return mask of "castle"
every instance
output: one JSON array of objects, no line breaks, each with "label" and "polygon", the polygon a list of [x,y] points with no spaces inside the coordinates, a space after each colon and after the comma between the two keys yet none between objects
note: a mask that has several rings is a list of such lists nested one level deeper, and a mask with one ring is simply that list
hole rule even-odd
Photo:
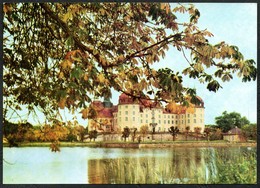
[{"label": "castle", "polygon": [[95,108],[97,112],[95,119],[89,119],[88,124],[89,130],[96,130],[99,132],[121,132],[125,126],[131,129],[136,128],[139,132],[141,125],[148,125],[151,131],[154,125],[156,132],[168,132],[168,128],[172,126],[176,126],[179,128],[180,132],[184,132],[186,127],[188,126],[190,127],[190,131],[194,132],[194,127],[200,127],[203,133],[205,127],[204,122],[204,103],[202,99],[197,96],[197,98],[201,103],[198,105],[194,105],[192,110],[188,110],[177,105],[177,110],[173,111],[169,111],[168,109],[163,107],[158,103],[153,102],[149,100],[134,100],[129,96],[125,94],[121,94],[119,97],[118,105],[113,105],[107,98],[103,102],[96,100],[91,103],[92,107],[96,107]]}]

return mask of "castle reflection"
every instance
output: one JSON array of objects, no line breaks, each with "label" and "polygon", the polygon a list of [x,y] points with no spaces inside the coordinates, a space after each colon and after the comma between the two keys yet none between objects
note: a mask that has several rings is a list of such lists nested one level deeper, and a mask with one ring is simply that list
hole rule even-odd
[{"label": "castle reflection", "polygon": [[[137,157],[126,157],[111,159],[97,159],[88,161],[88,179],[90,184],[150,184],[165,183],[163,184],[172,183],[186,183],[191,181],[194,182],[207,182],[207,178],[209,177],[206,162],[210,162],[211,164],[215,164],[211,161],[208,161],[209,158],[205,157],[209,151],[207,150],[191,148],[187,149],[183,148],[183,149],[176,151],[176,149],[171,149],[171,152],[167,151],[164,155],[156,155],[156,153],[153,155]],[[214,158],[209,159],[214,161]],[[159,152],[155,150],[154,152]]]}]

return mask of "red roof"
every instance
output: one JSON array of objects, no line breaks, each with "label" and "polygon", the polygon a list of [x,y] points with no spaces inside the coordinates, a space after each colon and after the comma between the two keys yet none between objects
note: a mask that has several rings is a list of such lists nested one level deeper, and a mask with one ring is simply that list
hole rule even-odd
[{"label": "red roof", "polygon": [[112,112],[112,108],[104,108],[98,112],[98,117],[101,118],[112,118],[113,117]]},{"label": "red roof", "polygon": [[242,134],[241,128],[240,130],[238,127],[236,127],[230,130],[226,133],[222,133],[225,135],[238,135]]}]

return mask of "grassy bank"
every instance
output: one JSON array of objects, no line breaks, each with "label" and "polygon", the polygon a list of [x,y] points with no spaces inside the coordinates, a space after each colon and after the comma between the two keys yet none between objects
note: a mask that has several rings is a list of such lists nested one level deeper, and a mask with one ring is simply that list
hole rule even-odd
[{"label": "grassy bank", "polygon": [[[60,142],[60,146],[63,147],[100,147],[101,142]],[[25,142],[21,143],[18,143],[18,147],[49,147],[51,143],[52,142]],[[8,147],[9,145],[6,143],[3,144],[4,147]]]},{"label": "grassy bank", "polygon": [[[60,142],[60,146],[63,147],[111,147],[111,148],[115,147],[120,148],[120,147],[124,148],[126,147],[143,148],[174,147],[222,147],[243,146],[252,147],[256,146],[256,142],[252,142],[234,143],[221,140],[216,140],[218,141],[148,141],[142,142],[139,144],[136,142],[113,141],[99,142]],[[21,143],[18,143],[18,147],[49,147],[51,143],[52,142],[25,142]],[[6,143],[3,144],[4,148],[10,146]]]}]

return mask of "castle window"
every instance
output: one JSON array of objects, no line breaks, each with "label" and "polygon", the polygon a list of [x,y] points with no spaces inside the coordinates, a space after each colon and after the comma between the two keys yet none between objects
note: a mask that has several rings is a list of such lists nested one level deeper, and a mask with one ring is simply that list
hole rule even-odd
[{"label": "castle window", "polygon": [[161,122],[161,120],[159,120],[159,125]]},{"label": "castle window", "polygon": [[188,119],[190,116],[190,114],[187,114]]},{"label": "castle window", "polygon": [[143,123],[142,119],[141,118],[140,122]]},{"label": "castle window", "polygon": [[125,121],[128,121],[128,117],[125,117]]},{"label": "castle window", "polygon": [[133,115],[135,115],[135,111],[133,111]]},{"label": "castle window", "polygon": [[125,111],[125,115],[128,115],[128,111]]},{"label": "castle window", "polygon": [[202,123],[202,119],[200,119],[200,123]]},{"label": "castle window", "polygon": [[146,123],[148,123],[148,120],[146,120]]},{"label": "castle window", "polygon": [[174,118],[174,115],[172,115],[172,118]]},{"label": "castle window", "polygon": [[172,119],[172,124],[174,124],[174,121]]},{"label": "castle window", "polygon": [[176,119],[176,124],[178,124],[178,121]]},{"label": "castle window", "polygon": [[190,119],[188,119],[188,125],[190,123]]},{"label": "castle window", "polygon": [[146,114],[146,118],[148,118],[148,114]]},{"label": "castle window", "polygon": [[128,107],[126,104],[125,108],[127,109]]},{"label": "castle window", "polygon": [[166,120],[164,120],[164,124],[166,124]]},{"label": "castle window", "polygon": [[196,119],[194,119],[194,123],[196,123]]},{"label": "castle window", "polygon": [[194,114],[194,117],[196,117],[196,114]]},{"label": "castle window", "polygon": [[168,120],[168,124],[170,124],[170,120]]},{"label": "castle window", "polygon": [[135,121],[135,117],[133,117],[133,121]]}]

